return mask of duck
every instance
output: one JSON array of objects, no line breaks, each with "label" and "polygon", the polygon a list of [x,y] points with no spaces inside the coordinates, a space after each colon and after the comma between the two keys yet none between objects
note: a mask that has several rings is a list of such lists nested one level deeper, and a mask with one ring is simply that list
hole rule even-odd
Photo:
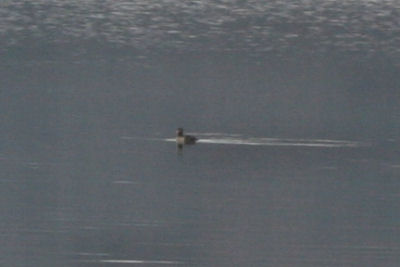
[{"label": "duck", "polygon": [[178,128],[176,131],[176,143],[181,146],[184,145],[195,144],[198,140],[199,139],[194,136],[188,135],[184,135],[184,131],[183,128]]}]

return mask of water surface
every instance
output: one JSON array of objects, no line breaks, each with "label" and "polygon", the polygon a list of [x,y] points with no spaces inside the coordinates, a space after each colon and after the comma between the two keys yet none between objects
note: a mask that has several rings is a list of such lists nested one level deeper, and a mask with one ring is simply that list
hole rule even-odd
[{"label": "water surface", "polygon": [[[397,266],[400,261],[400,184],[399,138],[400,131],[399,28],[399,6],[397,1],[223,1],[16,1],[2,1],[0,10],[0,266],[22,266],[286,266]],[[173,135],[178,126],[200,138],[196,145],[177,149]]]}]

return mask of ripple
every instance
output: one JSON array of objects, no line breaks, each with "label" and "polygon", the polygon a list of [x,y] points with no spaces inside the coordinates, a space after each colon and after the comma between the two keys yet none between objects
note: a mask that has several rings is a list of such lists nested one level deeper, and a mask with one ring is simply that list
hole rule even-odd
[{"label": "ripple", "polygon": [[111,182],[114,184],[123,185],[137,185],[138,183],[133,181],[123,180],[119,180]]},{"label": "ripple", "polygon": [[159,260],[134,260],[116,259],[112,259],[108,260],[100,260],[96,262],[102,263],[106,263],[123,264],[148,264],[167,265],[180,265],[185,263],[178,261]]},{"label": "ripple", "polygon": [[175,1],[147,1],[105,0],[100,3],[94,0],[80,1],[55,1],[39,0],[32,2],[21,0],[5,0],[5,4],[0,6],[0,44],[5,47],[28,44],[74,44],[86,41],[127,46],[145,51],[157,50],[194,51],[251,51],[251,53],[265,53],[268,45],[268,51],[277,52],[286,52],[295,48],[301,48],[311,52],[326,51],[330,49],[352,52],[365,52],[366,55],[381,52],[398,57],[400,52],[398,45],[400,38],[400,2],[394,0],[382,1],[357,0],[345,1],[304,0],[276,1],[249,0],[245,1]]},{"label": "ripple", "polygon": [[[312,147],[329,148],[358,147],[365,146],[369,146],[369,144],[362,142],[357,141],[341,140],[319,139],[299,139],[281,138],[259,137],[250,137],[242,136],[235,134],[223,134],[219,133],[215,134],[211,133],[196,133],[195,135],[199,138],[198,143],[212,144],[235,145],[265,146],[280,146],[303,147]],[[163,141],[172,142],[176,142],[175,138],[167,138]]]}]

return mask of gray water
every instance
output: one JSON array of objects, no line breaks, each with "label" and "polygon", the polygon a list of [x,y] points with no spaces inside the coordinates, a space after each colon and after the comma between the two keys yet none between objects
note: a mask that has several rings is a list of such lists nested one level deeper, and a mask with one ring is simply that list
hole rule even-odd
[{"label": "gray water", "polygon": [[[0,7],[0,266],[9,266],[297,266],[398,266],[400,259],[400,107],[400,49],[400,7],[397,1],[245,1],[44,1],[2,0]],[[181,127],[201,140],[195,145],[177,148],[173,140],[176,127]]]}]

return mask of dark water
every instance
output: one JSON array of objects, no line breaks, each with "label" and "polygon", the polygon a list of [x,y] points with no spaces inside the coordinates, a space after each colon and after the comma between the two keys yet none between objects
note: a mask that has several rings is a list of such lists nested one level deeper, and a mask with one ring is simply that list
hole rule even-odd
[{"label": "dark water", "polygon": [[[216,1],[1,1],[0,13],[0,266],[238,266],[397,266],[400,261],[400,152],[399,5],[396,1]],[[200,143],[178,150],[172,141],[176,127],[183,127],[200,138]]]}]

